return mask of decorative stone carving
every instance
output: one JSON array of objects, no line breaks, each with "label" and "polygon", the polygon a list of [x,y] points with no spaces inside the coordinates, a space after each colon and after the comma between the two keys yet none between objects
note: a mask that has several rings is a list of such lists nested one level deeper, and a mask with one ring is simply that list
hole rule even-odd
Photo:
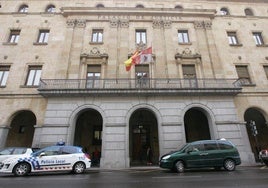
[{"label": "decorative stone carving", "polygon": [[123,28],[128,28],[129,26],[129,20],[120,20],[120,27]]},{"label": "decorative stone carving", "polygon": [[70,19],[72,20],[67,20],[67,27],[73,27],[71,28],[75,27],[76,20],[74,19]]},{"label": "decorative stone carving", "polygon": [[195,29],[203,29],[204,27],[203,22],[201,21],[195,21],[194,24]]},{"label": "decorative stone carving", "polygon": [[156,29],[165,28],[166,29],[171,28],[172,22],[171,21],[161,20],[153,20],[153,28]]},{"label": "decorative stone carving", "polygon": [[204,21],[204,25],[205,29],[212,29],[212,22],[210,21]]},{"label": "decorative stone carving", "polygon": [[86,20],[76,20],[76,26],[79,27],[84,28],[86,25]]},{"label": "decorative stone carving", "polygon": [[195,21],[194,24],[195,29],[211,29],[212,23],[211,21]]},{"label": "decorative stone carving", "polygon": [[185,48],[181,53],[177,52],[179,53],[175,54],[175,58],[176,60],[187,59],[201,59],[201,55],[198,53],[193,53],[191,49],[187,48]]},{"label": "decorative stone carving", "polygon": [[108,58],[108,54],[104,52],[105,53],[101,53],[99,49],[97,47],[93,47],[90,51],[89,53],[82,53],[80,56],[81,62],[84,63],[85,63],[87,59],[100,59],[100,63],[107,63]]},{"label": "decorative stone carving", "polygon": [[119,24],[119,20],[115,19],[111,19],[110,22],[110,27],[113,28],[117,28]]}]

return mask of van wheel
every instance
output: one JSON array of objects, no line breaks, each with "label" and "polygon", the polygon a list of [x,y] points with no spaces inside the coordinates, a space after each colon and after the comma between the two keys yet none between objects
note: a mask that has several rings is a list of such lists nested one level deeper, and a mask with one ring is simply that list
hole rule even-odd
[{"label": "van wheel", "polygon": [[236,164],[235,166],[235,162],[231,159],[226,159],[224,162],[224,166],[225,170],[230,171],[231,171],[235,170]]},{"label": "van wheel", "polygon": [[185,166],[183,162],[181,161],[177,161],[175,164],[175,170],[179,173],[183,173],[185,169]]}]

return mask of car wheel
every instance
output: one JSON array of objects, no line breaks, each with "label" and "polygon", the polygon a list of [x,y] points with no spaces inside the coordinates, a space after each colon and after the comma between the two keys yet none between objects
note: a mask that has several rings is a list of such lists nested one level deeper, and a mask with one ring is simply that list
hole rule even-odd
[{"label": "car wheel", "polygon": [[80,174],[84,172],[85,168],[85,164],[82,162],[78,162],[74,164],[76,165],[73,166],[73,172],[76,174]]},{"label": "car wheel", "polygon": [[175,164],[175,170],[179,173],[180,173],[184,172],[185,168],[185,166],[183,162],[181,161],[177,161]]},{"label": "car wheel", "polygon": [[30,165],[27,163],[20,163],[18,164],[14,167],[13,172],[15,176],[23,176],[27,175],[30,171]]},{"label": "car wheel", "polygon": [[226,159],[224,162],[224,167],[227,171],[231,171],[235,170],[235,166],[236,168],[235,163],[232,159]]}]

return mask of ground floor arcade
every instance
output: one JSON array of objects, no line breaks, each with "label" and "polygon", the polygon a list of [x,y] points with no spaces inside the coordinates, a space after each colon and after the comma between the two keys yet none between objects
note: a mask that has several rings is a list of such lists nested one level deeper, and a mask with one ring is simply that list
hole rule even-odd
[{"label": "ground floor arcade", "polygon": [[[151,151],[150,159],[153,164],[157,164],[159,157],[164,154],[172,150],[179,148],[182,144],[196,140],[225,138],[232,141],[238,148],[240,152],[243,164],[247,165],[255,163],[258,158],[257,154],[260,148],[268,147],[268,140],[266,135],[268,134],[267,119],[265,111],[260,108],[250,107],[245,110],[243,119],[239,118],[237,107],[233,97],[224,97],[132,97],[110,98],[101,97],[75,98],[49,98],[47,104],[44,114],[44,121],[42,125],[38,125],[37,115],[32,110],[18,110],[10,116],[10,125],[0,127],[1,141],[1,146],[17,146],[42,147],[54,144],[62,139],[67,144],[83,146],[93,157],[97,150],[100,159],[94,160],[94,165],[99,165],[108,168],[121,168],[139,165],[147,165],[148,161],[148,147]],[[255,136],[249,123],[254,121],[258,132]]]}]

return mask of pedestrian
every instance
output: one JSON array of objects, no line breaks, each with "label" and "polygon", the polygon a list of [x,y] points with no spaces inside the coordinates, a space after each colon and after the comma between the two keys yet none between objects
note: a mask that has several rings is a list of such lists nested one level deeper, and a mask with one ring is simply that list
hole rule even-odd
[{"label": "pedestrian", "polygon": [[153,153],[152,155],[152,150],[150,146],[149,145],[146,152],[147,156],[146,154],[147,158],[147,165],[152,165],[152,157]]}]

